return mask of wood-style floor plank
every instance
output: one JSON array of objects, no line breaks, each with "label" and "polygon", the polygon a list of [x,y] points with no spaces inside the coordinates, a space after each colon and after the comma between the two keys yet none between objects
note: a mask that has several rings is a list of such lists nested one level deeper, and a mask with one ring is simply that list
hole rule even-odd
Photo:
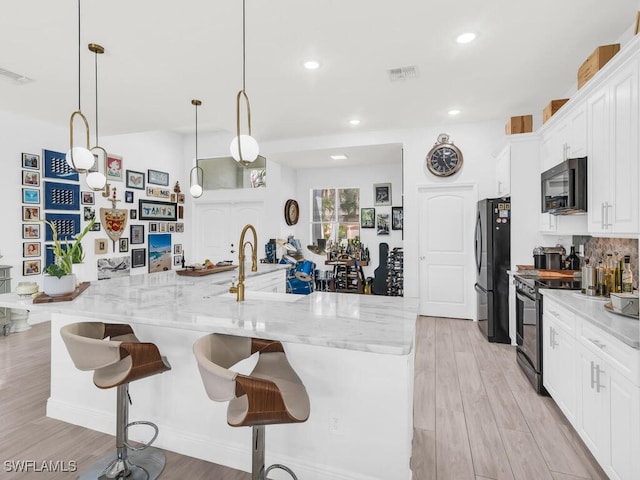
[{"label": "wood-style floor plank", "polygon": [[[419,316],[416,326],[414,409],[414,437],[411,463],[414,480],[493,480],[505,478],[520,480],[558,480],[607,479],[604,473],[552,400],[535,393],[517,365],[513,346],[488,343],[479,332],[475,322]],[[0,404],[2,411],[0,434],[0,456],[2,460],[36,459],[41,460],[76,460],[81,470],[114,450],[114,437],[45,417],[50,379],[50,326],[49,322],[36,325],[29,331],[0,338]],[[250,474],[167,451],[167,467],[162,478],[200,480],[215,478],[221,480],[249,480]],[[0,464],[0,480],[69,480],[76,476],[68,473],[41,473],[19,474],[5,472]]]}]

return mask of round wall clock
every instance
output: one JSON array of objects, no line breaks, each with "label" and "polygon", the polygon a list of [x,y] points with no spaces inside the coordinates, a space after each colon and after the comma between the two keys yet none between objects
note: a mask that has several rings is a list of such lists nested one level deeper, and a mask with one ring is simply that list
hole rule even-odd
[{"label": "round wall clock", "polygon": [[287,225],[293,225],[297,224],[299,217],[299,206],[296,200],[290,199],[286,201],[284,209],[284,215]]},{"label": "round wall clock", "polygon": [[449,136],[446,134],[440,134],[436,143],[426,155],[426,165],[429,171],[436,176],[445,177],[452,175],[459,171],[463,162],[463,155],[459,148],[449,141]]}]

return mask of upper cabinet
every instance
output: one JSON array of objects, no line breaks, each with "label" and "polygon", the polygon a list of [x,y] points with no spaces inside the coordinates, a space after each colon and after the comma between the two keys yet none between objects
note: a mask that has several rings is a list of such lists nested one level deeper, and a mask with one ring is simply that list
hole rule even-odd
[{"label": "upper cabinet", "polygon": [[543,133],[541,147],[541,172],[551,168],[568,158],[576,158],[586,156],[587,148],[587,128],[586,107],[583,103],[573,105],[573,108],[564,112],[560,110],[557,115],[562,115],[554,124]]},{"label": "upper cabinet", "polygon": [[510,195],[511,191],[511,162],[510,147],[506,145],[496,157],[496,176],[498,197],[502,197]]},{"label": "upper cabinet", "polygon": [[638,94],[639,63],[637,54],[622,65],[590,95],[587,101],[588,196],[588,233],[599,234],[634,234],[639,232],[639,199],[638,194],[639,170],[638,115],[639,111]]}]

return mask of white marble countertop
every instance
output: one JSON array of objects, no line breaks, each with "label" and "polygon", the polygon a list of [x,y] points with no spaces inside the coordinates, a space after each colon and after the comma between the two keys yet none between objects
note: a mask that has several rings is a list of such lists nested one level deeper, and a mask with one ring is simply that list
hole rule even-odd
[{"label": "white marble countertop", "polygon": [[[413,346],[418,299],[411,298],[317,292],[307,295],[296,295],[246,291],[244,302],[236,302],[235,295],[227,294],[232,276],[237,276],[237,270],[202,277],[179,276],[173,271],[133,276],[95,282],[73,301],[37,304],[21,299],[14,293],[0,295],[0,306],[82,316],[88,320],[122,322],[274,339],[289,342],[396,355],[407,355]],[[281,269],[282,265],[259,264],[258,275]]]},{"label": "white marble countertop", "polygon": [[555,289],[539,289],[540,293],[559,302],[565,307],[622,341],[633,348],[640,348],[640,321],[635,319],[609,312],[604,307],[605,301],[591,298],[581,294],[580,291],[575,291]]}]

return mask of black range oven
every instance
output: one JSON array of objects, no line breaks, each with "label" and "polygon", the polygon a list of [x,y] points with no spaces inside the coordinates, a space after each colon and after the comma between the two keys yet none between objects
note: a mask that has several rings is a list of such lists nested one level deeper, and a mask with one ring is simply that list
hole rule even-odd
[{"label": "black range oven", "polygon": [[580,281],[538,279],[534,277],[515,275],[514,280],[516,291],[516,341],[517,345],[516,354],[517,362],[537,392],[542,394],[546,394],[543,384],[543,367],[542,356],[543,334],[542,315],[543,311],[542,296],[538,290],[541,288],[580,290]]}]

